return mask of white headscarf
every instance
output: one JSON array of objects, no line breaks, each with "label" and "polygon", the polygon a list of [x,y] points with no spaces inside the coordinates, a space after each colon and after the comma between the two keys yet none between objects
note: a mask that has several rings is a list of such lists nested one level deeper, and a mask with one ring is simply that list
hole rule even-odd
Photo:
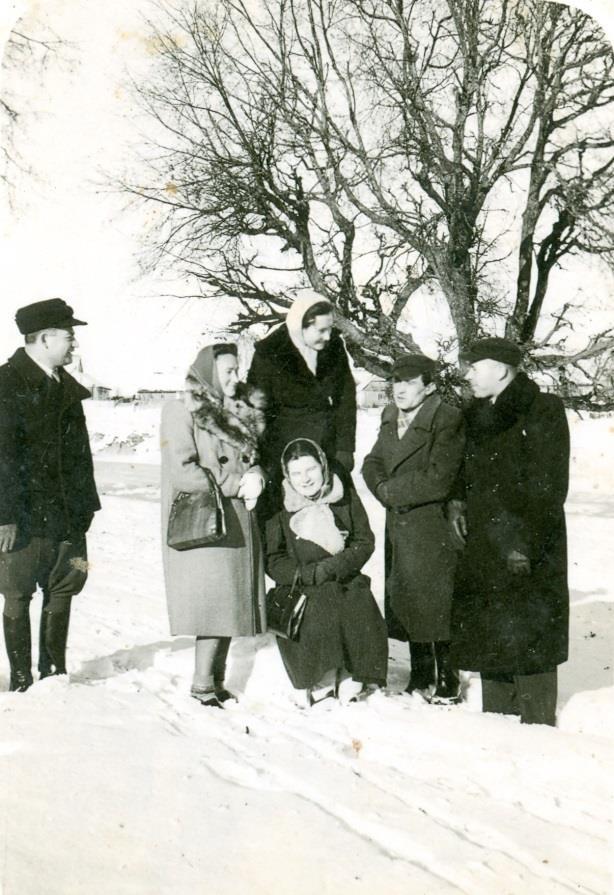
[{"label": "white headscarf", "polygon": [[318,350],[309,347],[305,342],[303,336],[303,320],[305,315],[310,308],[319,303],[327,300],[320,296],[306,296],[295,299],[287,314],[285,322],[292,342],[303,358],[307,366],[312,373],[316,376]]}]

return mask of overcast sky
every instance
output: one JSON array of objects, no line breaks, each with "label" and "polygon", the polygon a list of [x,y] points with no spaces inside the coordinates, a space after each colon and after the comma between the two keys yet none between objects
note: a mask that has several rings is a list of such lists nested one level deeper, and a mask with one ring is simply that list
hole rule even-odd
[{"label": "overcast sky", "polygon": [[[197,348],[207,339],[207,327],[228,322],[220,305],[215,310],[199,300],[161,299],[166,292],[183,293],[191,288],[187,283],[141,275],[138,262],[145,219],[142,212],[124,211],[124,201],[104,187],[105,171],[119,171],[137,137],[134,102],[126,88],[128,69],[139,78],[153,61],[142,18],[150,8],[149,0],[34,0],[18,2],[0,2],[0,36],[13,26],[34,34],[40,22],[68,42],[59,59],[49,61],[42,84],[36,71],[27,68],[11,86],[24,100],[28,139],[22,150],[37,176],[17,176],[12,208],[0,199],[0,267],[2,274],[0,345],[0,362],[20,343],[13,321],[15,309],[25,303],[56,295],[63,296],[90,325],[79,332],[84,367],[97,381],[126,388],[178,383]],[[595,319],[607,323],[614,310],[609,302],[612,280],[591,269],[580,284],[595,299]],[[614,32],[614,2],[587,0],[578,6],[597,14],[612,39]],[[415,317],[424,350],[431,348],[438,318],[433,310]]]}]

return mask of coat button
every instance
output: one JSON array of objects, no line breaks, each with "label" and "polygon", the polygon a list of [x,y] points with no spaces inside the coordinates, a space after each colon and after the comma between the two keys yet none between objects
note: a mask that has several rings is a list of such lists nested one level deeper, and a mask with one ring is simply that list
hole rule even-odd
[{"label": "coat button", "polygon": [[223,455],[218,458],[219,465],[223,465],[228,462],[228,457],[224,455]]}]

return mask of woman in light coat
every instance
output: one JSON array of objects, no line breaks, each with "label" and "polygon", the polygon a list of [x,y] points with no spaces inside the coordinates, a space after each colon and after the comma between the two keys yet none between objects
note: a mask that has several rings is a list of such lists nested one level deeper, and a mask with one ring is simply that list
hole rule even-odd
[{"label": "woman in light coat", "polygon": [[[224,686],[225,667],[231,637],[255,635],[265,630],[264,607],[264,576],[261,543],[253,509],[265,482],[257,462],[257,442],[264,425],[261,412],[235,397],[237,385],[237,346],[225,344],[209,346],[201,350],[187,373],[185,400],[168,402],[163,409],[161,429],[162,473],[162,535],[164,570],[171,634],[196,636],[195,665],[191,694],[206,706],[220,707],[231,696]],[[222,492],[227,531],[222,541],[193,549],[178,551],[167,547],[167,526],[173,500],[180,491],[195,492],[209,490],[206,469],[213,475]]]}]

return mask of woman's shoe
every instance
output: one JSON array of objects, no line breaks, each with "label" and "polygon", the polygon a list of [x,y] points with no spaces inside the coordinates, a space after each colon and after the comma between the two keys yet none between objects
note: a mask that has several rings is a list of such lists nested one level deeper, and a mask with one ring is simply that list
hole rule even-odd
[{"label": "woman's shoe", "polygon": [[212,690],[198,690],[193,688],[191,691],[191,697],[197,700],[202,706],[223,709],[224,707],[222,703],[217,696],[216,691]]},{"label": "woman's shoe", "polygon": [[234,694],[223,687],[216,687],[214,693],[215,691],[215,696],[220,703],[224,703],[229,701],[233,701],[238,702],[238,697]]},{"label": "woman's shoe", "polygon": [[363,683],[359,692],[349,699],[349,703],[356,703],[364,701],[381,689],[379,685]]}]

